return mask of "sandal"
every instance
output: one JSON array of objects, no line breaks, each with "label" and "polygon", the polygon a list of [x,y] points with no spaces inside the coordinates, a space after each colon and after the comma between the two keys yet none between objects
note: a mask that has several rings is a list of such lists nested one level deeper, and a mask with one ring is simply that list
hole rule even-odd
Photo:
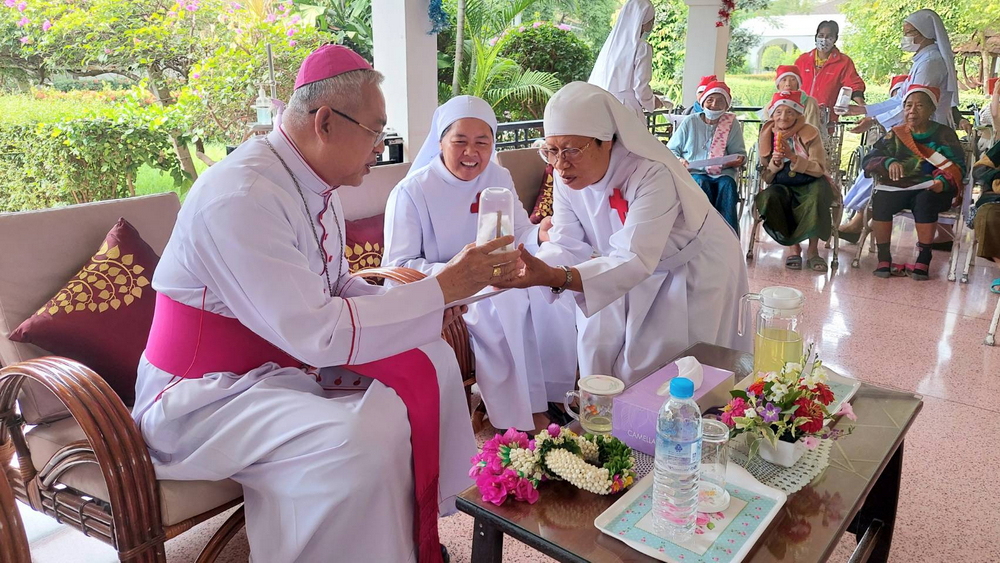
[{"label": "sandal", "polygon": [[802,270],[802,259],[801,255],[788,255],[785,260],[785,268],[793,270]]},{"label": "sandal", "polygon": [[806,263],[810,270],[817,272],[828,272],[828,266],[824,258],[818,255],[816,255],[809,258]]},{"label": "sandal", "polygon": [[929,264],[915,263],[915,264],[906,264],[906,272],[914,281],[925,281],[929,280]]},{"label": "sandal", "polygon": [[991,286],[990,291],[995,294],[1000,294],[1000,278],[996,278],[991,284]]},{"label": "sandal", "polygon": [[872,273],[877,277],[885,279],[891,277],[901,277],[907,275],[907,265],[887,262],[879,262],[876,269]]}]

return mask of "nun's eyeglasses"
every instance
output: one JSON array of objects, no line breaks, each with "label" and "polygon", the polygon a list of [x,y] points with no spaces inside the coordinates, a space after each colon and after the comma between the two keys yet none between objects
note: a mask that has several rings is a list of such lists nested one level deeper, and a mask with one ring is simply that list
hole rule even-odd
[{"label": "nun's eyeglasses", "polygon": [[539,153],[543,161],[553,166],[560,158],[564,161],[570,163],[576,163],[581,159],[583,152],[593,143],[593,139],[581,148],[572,147],[563,149],[554,149],[540,148]]},{"label": "nun's eyeglasses", "polygon": [[[387,135],[387,131],[376,131],[366,126],[350,116],[346,114],[328,106],[323,106],[328,108],[332,112],[357,125],[363,129],[375,135],[373,146],[378,146],[384,141]],[[309,114],[315,114],[322,108],[318,108],[308,111]]]}]

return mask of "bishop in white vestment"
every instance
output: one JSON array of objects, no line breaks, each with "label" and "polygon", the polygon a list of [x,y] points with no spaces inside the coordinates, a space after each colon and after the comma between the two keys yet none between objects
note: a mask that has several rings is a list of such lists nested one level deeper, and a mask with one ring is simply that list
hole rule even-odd
[{"label": "bishop in white vestment", "polygon": [[749,351],[749,338],[737,336],[738,299],[748,291],[747,275],[739,240],[674,155],[645,129],[644,123],[605,91],[590,84],[575,82],[564,87],[548,102],[545,112],[546,145],[540,150],[555,167],[554,212],[550,242],[543,243],[536,257],[522,251],[523,277],[500,286],[551,286],[553,293],[570,293],[578,307],[580,375],[599,374],[613,375],[631,383],[655,370],[692,344],[700,341]]},{"label": "bishop in white vestment", "polygon": [[[467,244],[476,240],[479,196],[488,187],[504,188],[516,194],[510,173],[494,160],[497,121],[493,109],[481,98],[459,95],[436,109],[430,133],[407,175],[391,192],[386,208],[383,266],[407,266],[433,276]],[[547,411],[549,401],[561,403],[567,392],[573,389],[577,367],[575,313],[570,303],[549,303],[541,289],[535,288],[524,291],[511,291],[471,304],[464,318],[470,332],[476,360],[476,377],[491,423],[498,428],[534,429],[532,414]],[[517,241],[532,251],[537,250],[539,229],[530,223],[526,212],[514,194],[513,232]]]},{"label": "bishop in white vestment", "polygon": [[[282,125],[265,137],[253,138],[201,176],[190,192],[153,278],[158,300],[149,342],[139,368],[134,416],[149,447],[158,479],[234,480],[243,485],[251,560],[260,563],[336,561],[442,561],[436,518],[452,508],[454,497],[470,484],[466,468],[476,449],[455,356],[440,336],[445,305],[471,295],[493,280],[515,273],[516,255],[487,256],[496,246],[469,249],[435,277],[387,290],[349,276],[343,253],[344,213],[335,187],[359,184],[382,148],[385,113],[379,75],[362,58],[344,47],[327,45],[310,55],[303,64]],[[375,377],[367,388],[350,390],[361,374]]]}]

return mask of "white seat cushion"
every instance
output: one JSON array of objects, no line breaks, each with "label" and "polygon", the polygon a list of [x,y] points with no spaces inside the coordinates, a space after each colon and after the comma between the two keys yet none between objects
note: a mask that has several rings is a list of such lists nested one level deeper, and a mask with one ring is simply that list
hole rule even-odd
[{"label": "white seat cushion", "polygon": [[[242,496],[242,487],[233,480],[215,481],[185,481],[159,480],[159,485],[162,521],[165,526],[173,525],[211,510]],[[36,470],[41,470],[58,450],[75,441],[87,440],[83,430],[71,417],[52,423],[39,425],[31,429],[26,435],[26,440],[31,453],[32,462]],[[99,466],[95,464],[84,464],[71,469],[60,477],[59,482],[95,498],[108,502],[110,497],[107,487]]]}]

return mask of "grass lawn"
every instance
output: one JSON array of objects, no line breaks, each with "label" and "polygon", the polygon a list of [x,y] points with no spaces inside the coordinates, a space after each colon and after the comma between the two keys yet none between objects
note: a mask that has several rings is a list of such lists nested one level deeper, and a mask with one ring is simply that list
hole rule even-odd
[{"label": "grass lawn", "polygon": [[96,102],[97,106],[90,104],[83,104],[74,99],[49,99],[41,100],[30,94],[13,94],[9,95],[0,95],[0,124],[25,125],[41,122],[50,123],[66,119],[71,119],[85,117],[96,109],[100,109],[101,102]]},{"label": "grass lawn", "polygon": [[[177,192],[183,202],[191,186],[192,182],[186,180],[181,185],[177,185],[169,174],[148,165],[143,165],[138,171],[136,181],[136,195],[147,195],[172,191]],[[208,143],[206,147],[206,153],[208,157],[217,162],[226,155],[225,145],[220,143]],[[196,169],[199,174],[205,171],[208,167],[204,162],[194,156],[195,149],[193,144],[190,148]]]}]

